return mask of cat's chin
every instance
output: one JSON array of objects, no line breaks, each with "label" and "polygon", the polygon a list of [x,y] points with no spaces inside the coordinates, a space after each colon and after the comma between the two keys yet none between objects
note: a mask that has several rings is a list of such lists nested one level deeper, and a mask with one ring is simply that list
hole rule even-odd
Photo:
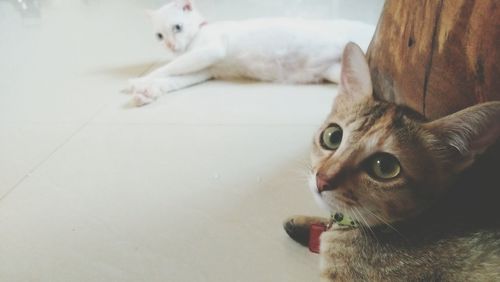
[{"label": "cat's chin", "polygon": [[186,50],[179,48],[175,48],[177,49],[170,49],[173,54],[177,56],[178,56],[184,53],[185,51]]}]

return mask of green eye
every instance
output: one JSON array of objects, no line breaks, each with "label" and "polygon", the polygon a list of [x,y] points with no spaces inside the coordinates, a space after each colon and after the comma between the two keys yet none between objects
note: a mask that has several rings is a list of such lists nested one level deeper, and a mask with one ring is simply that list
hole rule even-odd
[{"label": "green eye", "polygon": [[379,153],[370,158],[367,170],[369,174],[373,177],[377,179],[386,180],[392,179],[398,176],[401,171],[401,167],[398,160],[392,155],[387,153]]},{"label": "green eye", "polygon": [[320,139],[320,142],[323,148],[327,150],[336,150],[340,145],[342,140],[343,132],[341,127],[340,126],[336,124],[332,124],[322,132]]}]

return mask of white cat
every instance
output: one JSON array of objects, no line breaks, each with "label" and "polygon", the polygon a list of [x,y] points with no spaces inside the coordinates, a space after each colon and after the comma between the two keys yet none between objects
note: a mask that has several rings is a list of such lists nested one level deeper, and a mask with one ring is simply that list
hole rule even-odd
[{"label": "white cat", "polygon": [[343,20],[311,20],[280,18],[207,23],[194,7],[191,0],[175,0],[157,10],[149,12],[155,28],[157,38],[175,55],[174,60],[143,77],[130,80],[130,90],[134,95],[135,105],[142,105],[152,102],[161,94],[193,85],[214,78],[248,78],[258,80],[291,83],[314,83],[327,80],[338,84],[340,77],[341,56],[345,45],[351,40],[366,50],[374,32],[373,26],[359,22]]}]

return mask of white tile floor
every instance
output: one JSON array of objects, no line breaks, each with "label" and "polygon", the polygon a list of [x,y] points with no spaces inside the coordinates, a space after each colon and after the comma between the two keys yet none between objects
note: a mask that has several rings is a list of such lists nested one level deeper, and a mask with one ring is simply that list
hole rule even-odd
[{"label": "white tile floor", "polygon": [[[142,9],[158,6],[162,1],[48,0],[44,1],[0,0],[0,281],[316,281],[318,257],[288,239],[281,226],[282,220],[292,214],[321,214],[306,189],[304,174],[312,134],[327,113],[336,91],[335,85],[278,85],[263,83],[214,81],[162,97],[157,103],[143,108],[127,108],[128,96],[120,93],[128,78],[139,75],[166,57],[155,41]],[[199,6],[211,20],[269,16],[343,17],[375,22],[383,1],[278,0],[274,1],[227,0],[199,0]]]}]

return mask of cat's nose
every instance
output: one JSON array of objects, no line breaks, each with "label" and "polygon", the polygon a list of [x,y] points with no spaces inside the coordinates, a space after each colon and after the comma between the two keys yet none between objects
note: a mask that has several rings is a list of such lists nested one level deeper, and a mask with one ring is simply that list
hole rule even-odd
[{"label": "cat's nose", "polygon": [[166,42],[167,49],[168,48],[172,50],[175,50],[175,44],[171,42]]},{"label": "cat's nose", "polygon": [[317,188],[320,193],[324,191],[333,190],[334,188],[334,187],[330,185],[327,177],[319,173],[317,173],[316,176],[316,184]]}]

